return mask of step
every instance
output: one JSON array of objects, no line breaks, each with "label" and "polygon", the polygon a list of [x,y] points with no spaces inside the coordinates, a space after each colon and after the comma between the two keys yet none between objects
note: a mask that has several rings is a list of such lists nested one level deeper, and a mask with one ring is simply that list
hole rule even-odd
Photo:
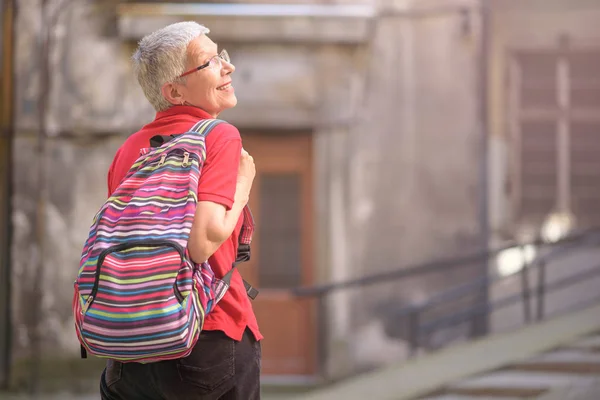
[{"label": "step", "polygon": [[485,398],[492,399],[505,398],[509,396],[514,399],[532,398],[536,398],[548,392],[548,389],[520,388],[508,388],[486,387],[480,388],[456,388],[451,390],[451,393],[465,395],[469,396],[469,398],[478,399]]},{"label": "step", "polygon": [[596,352],[592,352],[582,349],[567,349],[550,352],[526,361],[519,362],[511,366],[510,369],[515,370],[522,370],[542,372],[557,372],[587,374],[600,374],[600,353]]},{"label": "step", "polygon": [[523,397],[512,397],[480,396],[458,395],[456,394],[446,394],[432,397],[427,397],[419,400],[523,400]]},{"label": "step", "polygon": [[574,362],[572,363],[582,362],[595,363],[600,364],[600,354],[583,350],[575,349],[572,350],[567,349],[563,350],[559,350],[548,352],[532,358],[525,362]]},{"label": "step", "polygon": [[590,351],[600,352],[600,335],[593,335],[580,340],[573,343],[567,346],[567,348],[574,349],[586,349]]},{"label": "step", "polygon": [[577,374],[557,373],[550,373],[527,371],[517,371],[505,370],[467,379],[451,385],[446,388],[445,392],[449,394],[457,394],[477,396],[502,396],[525,397],[538,396],[545,393],[550,389],[560,387],[567,387],[573,385],[589,385],[595,381],[594,377],[582,376]]}]

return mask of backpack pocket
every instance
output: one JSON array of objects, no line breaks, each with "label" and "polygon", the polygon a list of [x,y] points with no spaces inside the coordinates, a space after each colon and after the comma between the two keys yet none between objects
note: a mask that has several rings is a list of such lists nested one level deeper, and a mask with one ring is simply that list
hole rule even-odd
[{"label": "backpack pocket", "polygon": [[186,258],[184,249],[178,243],[164,240],[158,241],[145,240],[128,242],[106,248],[98,257],[97,267],[87,275],[82,271],[76,289],[80,298],[80,316],[78,321],[80,337],[91,354],[123,361],[136,360],[140,362],[170,358],[175,354],[188,354],[203,324],[204,315],[195,289],[193,268]]}]

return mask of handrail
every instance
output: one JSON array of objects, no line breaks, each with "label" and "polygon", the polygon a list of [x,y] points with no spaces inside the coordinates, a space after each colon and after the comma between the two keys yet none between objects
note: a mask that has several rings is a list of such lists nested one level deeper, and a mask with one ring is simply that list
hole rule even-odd
[{"label": "handrail", "polygon": [[[448,258],[400,269],[373,274],[356,279],[319,285],[311,287],[300,287],[293,289],[292,293],[299,297],[315,297],[321,307],[318,313],[320,335],[326,331],[326,323],[323,309],[326,296],[335,291],[353,287],[359,287],[409,278],[437,272],[451,272],[475,262],[486,262],[504,250],[531,245],[541,247],[543,253],[516,272],[505,276],[490,274],[480,276],[452,288],[438,292],[423,302],[401,307],[393,314],[395,318],[407,324],[408,333],[409,357],[416,356],[418,348],[431,346],[433,344],[424,342],[433,332],[465,322],[472,322],[470,336],[476,335],[475,327],[476,319],[493,311],[504,308],[522,301],[525,324],[545,318],[545,301],[547,293],[569,286],[600,275],[600,265],[550,284],[546,284],[546,266],[548,262],[584,246],[600,244],[600,227],[575,232],[554,242],[548,242],[538,238],[525,242],[512,242],[495,249],[453,258]],[[424,318],[427,311],[441,305],[451,304],[464,297],[475,294],[482,289],[511,278],[521,274],[521,291],[491,302],[487,299],[477,301],[466,306],[459,304],[452,310],[439,312],[430,319]],[[530,287],[530,272],[537,269],[537,284]],[[320,353],[321,363],[325,356],[326,350],[324,347]],[[532,294],[538,302],[535,306],[531,300]],[[442,344],[443,346],[454,339],[449,339]]]},{"label": "handrail", "polygon": [[[500,309],[517,302],[522,299],[522,294],[519,293],[500,299],[495,302],[481,305],[477,305],[461,311],[455,314],[441,317],[435,320],[423,325],[419,329],[419,333],[429,333],[440,328],[451,326],[461,322],[467,321],[475,315]],[[600,263],[591,268],[582,272],[557,281],[545,286],[546,290],[556,290],[600,275]]]},{"label": "handrail", "polygon": [[[431,307],[462,297],[465,293],[469,293],[487,284],[495,283],[523,273],[520,270],[509,275],[492,277],[488,276],[480,277],[468,282],[442,292],[429,299],[427,302],[420,305],[422,307]],[[547,254],[542,255],[534,260],[527,266],[524,268],[532,269],[536,267],[540,264],[548,261],[554,257],[568,253],[572,248],[581,246],[582,243],[578,241],[569,241],[565,247],[561,247],[552,250]],[[585,239],[592,235],[589,233],[577,237],[580,239]]]},{"label": "handrail", "polygon": [[575,241],[588,236],[593,233],[600,233],[600,228],[595,228],[569,235],[555,242],[549,243],[539,238],[525,242],[511,242],[496,249],[474,253],[460,257],[446,258],[434,261],[394,270],[376,273],[359,278],[338,282],[317,285],[309,287],[297,287],[291,290],[293,295],[300,297],[308,297],[321,296],[333,291],[354,287],[366,286],[382,282],[386,282],[437,272],[441,270],[446,270],[451,267],[458,268],[464,267],[471,263],[488,260],[503,251],[515,247],[532,245],[536,246],[543,245],[556,245]]},{"label": "handrail", "polygon": [[318,285],[310,287],[297,287],[292,290],[293,294],[300,297],[315,296],[320,296],[329,292],[352,287],[372,285],[381,282],[387,282],[390,280],[399,280],[405,278],[431,273],[450,267],[463,267],[470,263],[485,260],[504,250],[518,246],[514,243],[492,251],[480,252],[457,258],[449,258],[426,263],[404,268],[372,274],[360,278],[344,281]]},{"label": "handrail", "polygon": [[[542,320],[544,316],[544,303],[546,294],[584,281],[594,277],[600,276],[600,264],[578,273],[548,284],[545,281],[545,270],[548,262],[559,256],[571,253],[574,249],[583,245],[600,245],[600,237],[597,230],[592,230],[571,237],[571,241],[566,246],[553,249],[534,260],[519,271],[505,277],[496,277],[491,279],[487,276],[441,293],[421,305],[406,307],[400,315],[410,314],[409,327],[410,354],[414,355],[421,344],[420,336],[430,334],[441,329],[467,322],[478,316],[485,315],[523,300],[525,311],[525,324],[531,321],[531,305],[529,299],[530,293],[537,293],[537,311],[536,320]],[[521,291],[492,302],[481,303],[440,316],[423,324],[422,315],[428,308],[460,298],[472,293],[484,284],[491,284],[508,279],[517,275],[523,276]],[[527,276],[533,268],[538,268],[538,281],[535,287],[529,289]]]}]

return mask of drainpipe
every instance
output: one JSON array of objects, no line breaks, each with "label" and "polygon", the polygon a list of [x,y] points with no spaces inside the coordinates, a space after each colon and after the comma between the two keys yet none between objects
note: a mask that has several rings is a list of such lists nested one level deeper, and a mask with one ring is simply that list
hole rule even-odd
[{"label": "drainpipe", "polygon": [[1,31],[0,54],[0,203],[0,390],[7,389],[10,382],[11,352],[11,279],[11,233],[12,229],[11,218],[12,178],[11,173],[12,157],[12,139],[14,130],[13,117],[13,107],[14,102],[12,89],[13,79],[14,22],[15,8],[15,0],[0,0],[0,27]]},{"label": "drainpipe", "polygon": [[[478,67],[478,104],[480,144],[479,153],[479,217],[480,245],[483,251],[487,251],[489,247],[490,234],[489,219],[489,125],[488,79],[490,48],[489,50],[490,37],[491,9],[490,0],[480,0],[481,31]],[[489,328],[489,314],[486,306],[482,314],[473,319],[472,333],[474,337],[487,335]],[[489,299],[489,282],[487,280],[481,290],[478,305],[487,306]],[[489,276],[489,259],[482,262],[480,275]]]}]

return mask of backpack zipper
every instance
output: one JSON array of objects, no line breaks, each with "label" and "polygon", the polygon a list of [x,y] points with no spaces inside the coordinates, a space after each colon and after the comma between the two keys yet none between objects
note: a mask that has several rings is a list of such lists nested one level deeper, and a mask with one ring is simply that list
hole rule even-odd
[{"label": "backpack zipper", "polygon": [[165,151],[161,156],[157,166],[158,167],[162,166],[166,161],[168,155],[177,152],[178,154],[182,150],[183,150],[183,156],[182,167],[186,167],[190,165],[190,161],[191,155],[189,152],[184,149],[173,149],[169,151]]},{"label": "backpack zipper", "polygon": [[[112,246],[102,251],[99,256],[97,267],[94,279],[94,284],[91,292],[82,308],[81,313],[85,314],[92,303],[96,295],[98,290],[101,266],[106,256],[111,253],[124,250],[128,248],[142,246],[164,246],[171,247],[178,251],[182,261],[184,260],[184,251],[183,247],[176,243],[167,241],[133,241],[130,242]],[[175,295],[180,303],[183,301],[183,297],[175,282],[173,285]]]},{"label": "backpack zipper", "polygon": [[157,166],[159,167],[163,165],[165,162],[167,155],[167,153],[163,153],[161,156],[161,157]]}]

